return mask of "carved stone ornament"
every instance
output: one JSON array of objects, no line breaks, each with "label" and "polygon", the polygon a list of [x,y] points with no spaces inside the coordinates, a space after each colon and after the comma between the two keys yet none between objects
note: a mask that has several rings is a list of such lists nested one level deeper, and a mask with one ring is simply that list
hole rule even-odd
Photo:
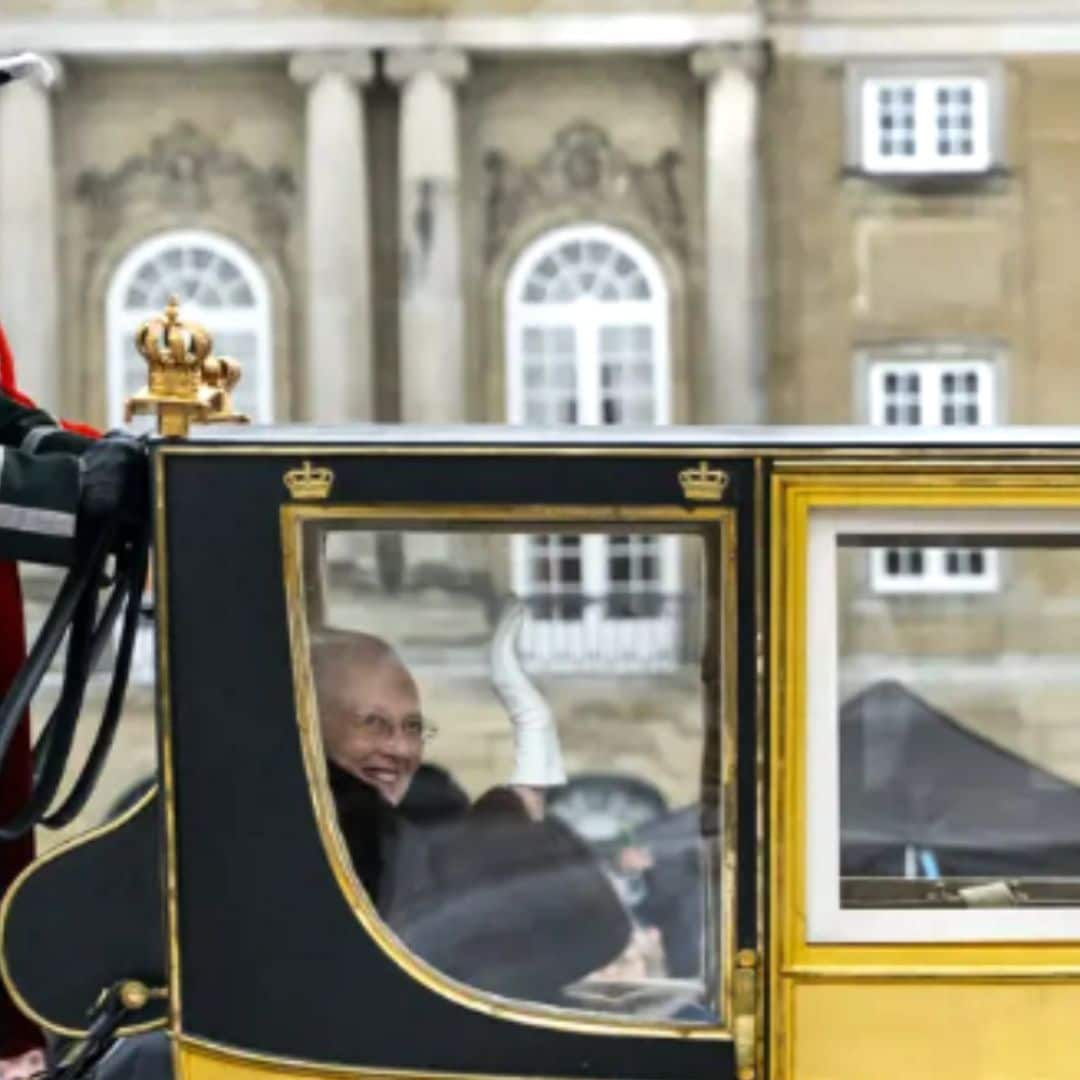
[{"label": "carved stone ornament", "polygon": [[196,212],[218,207],[246,206],[254,217],[255,227],[271,242],[280,242],[288,230],[290,203],[297,187],[290,171],[282,166],[261,169],[240,153],[225,150],[189,122],[178,121],[169,132],[152,140],[148,153],[132,156],[110,173],[87,169],[77,178],[76,195],[89,206],[95,217],[94,226],[102,236],[115,232],[133,206],[146,206],[178,212]]},{"label": "carved stone ornament", "polygon": [[534,165],[518,167],[500,150],[487,151],[484,161],[486,175],[485,240],[486,256],[489,262],[498,256],[512,230],[524,220],[547,211],[573,208],[583,215],[606,211],[647,220],[674,251],[684,255],[687,242],[685,205],[676,176],[683,160],[675,149],[666,150],[652,163],[643,164],[634,162],[612,145],[606,131],[588,122],[576,122],[558,133],[552,146]]}]

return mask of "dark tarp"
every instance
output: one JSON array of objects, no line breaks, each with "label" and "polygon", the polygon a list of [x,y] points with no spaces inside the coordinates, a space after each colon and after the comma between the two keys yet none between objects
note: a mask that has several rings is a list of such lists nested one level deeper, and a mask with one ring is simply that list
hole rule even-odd
[{"label": "dark tarp", "polygon": [[844,876],[902,875],[906,847],[932,851],[941,876],[1071,876],[1080,874],[1080,788],[986,740],[936,709],[897,681],[876,682],[840,707],[841,861]]}]

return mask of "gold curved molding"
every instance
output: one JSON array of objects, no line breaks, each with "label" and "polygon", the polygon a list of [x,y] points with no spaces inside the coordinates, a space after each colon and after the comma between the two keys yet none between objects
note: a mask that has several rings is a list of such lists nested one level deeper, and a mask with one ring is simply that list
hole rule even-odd
[{"label": "gold curved molding", "polygon": [[[150,804],[160,791],[156,784],[132,806],[107,822],[58,845],[27,866],[12,883],[0,904],[0,976],[8,992],[20,1011],[41,1027],[53,1033],[72,1038],[85,1038],[89,1033],[89,1029],[74,1029],[52,1022],[33,1009],[21,994],[8,968],[5,947],[8,915],[15,896],[27,880],[43,867],[77,848],[96,841],[120,829]],[[118,1035],[132,1035],[165,1027],[167,1017],[156,1020],[117,1028]]]},{"label": "gold curved molding", "polygon": [[[554,525],[612,527],[665,524],[675,531],[694,533],[703,521],[718,525],[731,552],[723,566],[734,566],[735,510],[721,507],[647,506],[629,508],[608,506],[478,506],[474,505],[312,506],[285,504],[280,513],[284,577],[293,680],[304,767],[317,827],[332,872],[350,907],[369,936],[395,964],[428,989],[460,1005],[499,1019],[549,1029],[586,1033],[731,1042],[731,970],[734,948],[734,850],[735,808],[734,671],[726,681],[723,708],[713,711],[723,747],[721,796],[724,813],[724,855],[721,869],[723,902],[719,953],[721,1022],[713,1025],[649,1021],[595,1015],[499,998],[452,979],[409,950],[381,919],[353,868],[332,802],[319,730],[310,657],[310,638],[304,604],[305,588],[301,531],[305,521],[364,521],[403,528],[443,525],[454,528],[491,526],[505,531],[507,523],[548,528]],[[726,569],[721,571],[724,614],[717,618],[728,622],[734,611],[735,583]],[[735,628],[730,621],[722,630],[732,650]]]}]

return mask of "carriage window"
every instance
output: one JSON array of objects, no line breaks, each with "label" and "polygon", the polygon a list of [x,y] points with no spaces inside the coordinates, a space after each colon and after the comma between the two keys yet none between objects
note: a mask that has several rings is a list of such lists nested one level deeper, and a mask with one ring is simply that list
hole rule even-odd
[{"label": "carriage window", "polygon": [[[809,813],[807,867],[811,932],[819,940],[932,940],[1075,936],[1080,910],[1080,727],[1077,705],[1080,682],[1080,517],[1056,514],[1036,533],[1038,515],[1028,514],[1024,532],[1017,532],[1009,512],[905,512],[906,525],[884,520],[889,514],[844,511],[811,536],[813,573],[830,573],[836,586],[810,597],[808,633],[829,633],[812,641],[807,678],[811,702],[808,739]],[[908,606],[868,601],[858,578],[866,573],[865,549],[886,540],[913,552],[969,545],[1010,566],[1010,593],[1005,597],[922,596]]]},{"label": "carriage window", "polygon": [[[334,857],[352,869],[360,917],[398,960],[421,959],[453,993],[484,993],[557,1010],[689,1024],[718,1021],[717,966],[721,942],[719,808],[714,804],[720,743],[718,686],[703,679],[702,657],[717,647],[707,632],[705,546],[697,535],[620,531],[454,532],[377,530],[307,523],[302,539],[309,703],[319,721],[308,726],[308,768],[337,834],[325,838]],[[659,565],[680,567],[680,575],[658,573]]]}]

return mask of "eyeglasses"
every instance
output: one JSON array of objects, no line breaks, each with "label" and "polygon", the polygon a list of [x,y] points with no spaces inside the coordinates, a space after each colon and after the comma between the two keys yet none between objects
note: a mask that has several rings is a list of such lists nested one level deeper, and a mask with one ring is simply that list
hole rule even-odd
[{"label": "eyeglasses", "polygon": [[355,726],[367,736],[382,740],[390,740],[398,731],[408,743],[428,743],[437,733],[438,729],[436,725],[425,717],[411,716],[398,723],[380,713],[347,713],[346,718],[350,724]]}]

